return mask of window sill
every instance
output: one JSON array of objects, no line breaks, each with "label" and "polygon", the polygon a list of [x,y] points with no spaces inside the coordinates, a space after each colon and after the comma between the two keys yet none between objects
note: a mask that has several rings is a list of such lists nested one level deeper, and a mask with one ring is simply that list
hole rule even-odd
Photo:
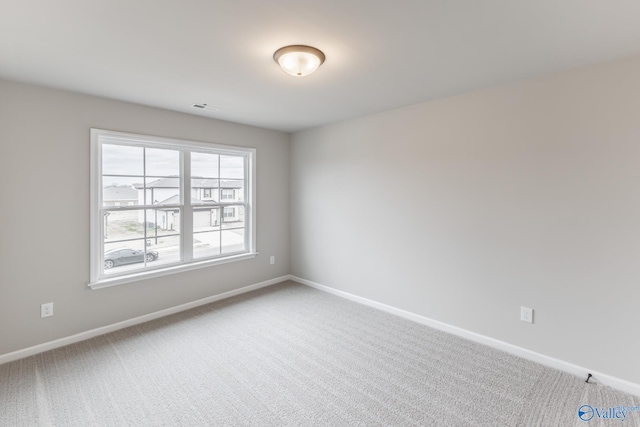
[{"label": "window sill", "polygon": [[142,280],[170,275],[177,273],[228,263],[238,261],[254,258],[259,253],[253,252],[221,258],[201,261],[197,261],[187,264],[183,264],[171,266],[150,271],[146,271],[109,278],[103,278],[87,284],[93,290],[104,288]]}]

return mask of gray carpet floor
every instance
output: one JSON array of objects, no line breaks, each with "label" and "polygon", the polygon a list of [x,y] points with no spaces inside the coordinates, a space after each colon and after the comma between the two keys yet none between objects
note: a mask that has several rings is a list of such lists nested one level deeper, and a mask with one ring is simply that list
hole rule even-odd
[{"label": "gray carpet floor", "polygon": [[0,366],[0,426],[484,426],[595,426],[640,425],[640,413],[629,413],[624,422],[594,418],[587,423],[578,418],[578,407],[640,406],[640,399],[514,356],[293,282],[287,282],[231,298]]}]

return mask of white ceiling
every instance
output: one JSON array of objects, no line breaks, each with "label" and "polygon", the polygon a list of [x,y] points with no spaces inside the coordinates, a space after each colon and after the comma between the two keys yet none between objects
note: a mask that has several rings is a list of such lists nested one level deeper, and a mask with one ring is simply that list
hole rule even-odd
[{"label": "white ceiling", "polygon": [[[361,0],[0,0],[0,77],[118,99],[279,130],[294,131],[372,113],[594,63],[640,54],[640,0]],[[274,50],[288,44],[307,44],[319,48],[328,56],[324,65],[313,75],[299,79],[286,74],[271,60]],[[204,112],[190,107],[195,101],[220,108],[219,112]]]}]

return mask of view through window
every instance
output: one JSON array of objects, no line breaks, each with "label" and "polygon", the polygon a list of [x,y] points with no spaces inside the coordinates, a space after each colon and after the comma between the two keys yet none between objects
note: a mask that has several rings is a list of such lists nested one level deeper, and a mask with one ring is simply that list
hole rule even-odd
[{"label": "view through window", "polygon": [[93,255],[92,281],[206,260],[218,260],[226,257],[253,252],[253,230],[250,216],[252,208],[250,179],[254,150],[103,131],[92,130],[93,175],[94,209],[92,245]]}]

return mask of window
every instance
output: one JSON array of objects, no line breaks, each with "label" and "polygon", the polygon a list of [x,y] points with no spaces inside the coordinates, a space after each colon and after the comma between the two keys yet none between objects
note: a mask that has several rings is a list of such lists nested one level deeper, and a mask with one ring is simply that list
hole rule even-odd
[{"label": "window", "polygon": [[[254,156],[254,149],[218,145],[92,129],[91,138],[91,288],[98,288],[166,274],[255,256]],[[129,203],[111,202],[109,196],[114,188],[131,195]]]},{"label": "window", "polygon": [[221,200],[231,200],[235,199],[235,193],[234,189],[222,189],[221,192]]},{"label": "window", "polygon": [[224,216],[225,220],[231,218],[231,219],[235,219],[236,215],[235,211],[236,212],[234,207],[225,207],[224,210]]}]

